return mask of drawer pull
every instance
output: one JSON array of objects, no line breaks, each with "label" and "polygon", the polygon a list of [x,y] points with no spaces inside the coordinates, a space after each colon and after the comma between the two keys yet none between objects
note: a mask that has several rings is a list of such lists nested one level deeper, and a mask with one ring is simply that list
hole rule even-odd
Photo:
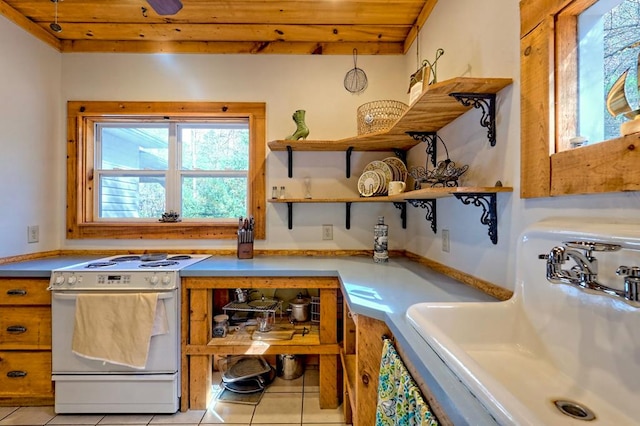
[{"label": "drawer pull", "polygon": [[7,373],[7,377],[12,378],[21,378],[26,376],[28,372],[24,371],[14,370],[15,371],[10,371]]},{"label": "drawer pull", "polygon": [[27,332],[27,327],[22,326],[18,325],[15,325],[7,327],[6,331],[13,334],[21,334]]},{"label": "drawer pull", "polygon": [[27,295],[27,290],[23,289],[8,289],[6,293],[11,296],[23,296]]}]

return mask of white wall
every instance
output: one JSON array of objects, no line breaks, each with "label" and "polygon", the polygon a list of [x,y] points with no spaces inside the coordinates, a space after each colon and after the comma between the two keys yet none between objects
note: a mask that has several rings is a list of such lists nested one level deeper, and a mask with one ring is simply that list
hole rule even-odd
[{"label": "white wall", "polygon": [[[0,15],[0,122],[1,126],[0,139],[0,257],[58,249],[64,228],[59,201],[63,193],[64,181],[53,179],[62,166],[59,160],[65,140],[58,137],[63,123],[63,117],[60,110],[61,58],[60,54],[24,31]],[[39,243],[27,244],[27,229],[28,225],[39,225]]]},{"label": "white wall", "polygon": [[[481,208],[464,205],[457,199],[438,200],[438,233],[434,235],[424,217],[424,210],[410,208],[406,244],[407,249],[506,288],[513,289],[515,277],[514,271],[516,239],[527,225],[546,217],[568,217],[573,218],[600,217],[612,220],[636,218],[640,207],[640,193],[625,193],[522,200],[519,196],[520,176],[519,6],[517,0],[449,0],[437,4],[425,27],[420,32],[420,58],[433,59],[437,48],[441,47],[446,51],[437,64],[439,81],[458,76],[485,77],[512,77],[515,83],[499,93],[497,103],[497,145],[490,148],[485,130],[479,126],[480,112],[476,110],[469,112],[439,132],[449,149],[451,159],[460,164],[469,164],[470,168],[461,184],[491,186],[499,179],[506,186],[514,186],[513,194],[498,194],[498,245],[491,244],[487,234],[488,228],[480,223]],[[409,161],[412,165],[425,164],[424,147],[415,147],[411,152]],[[441,252],[441,229],[450,229],[450,253]],[[408,75],[416,69],[415,44],[406,56]]]},{"label": "white wall", "polygon": [[[336,139],[353,136],[357,133],[356,112],[358,106],[371,100],[390,99],[407,100],[408,79],[403,56],[360,56],[357,65],[367,73],[369,87],[361,95],[353,95],[344,89],[344,77],[353,66],[353,56],[263,55],[149,55],[127,54],[64,54],[62,61],[62,100],[117,100],[248,101],[267,102],[267,140],[283,139],[296,129],[291,116],[296,109],[306,109],[306,122],[310,130],[309,140]],[[372,205],[352,205],[351,230],[345,230],[345,204],[294,205],[293,231],[287,230],[287,205],[267,205],[267,239],[256,244],[256,248],[285,249],[372,249],[372,230],[379,214],[384,215],[392,228],[390,248],[401,248],[404,237],[399,212],[388,202]],[[287,178],[287,152],[270,152],[267,148],[267,197],[273,185],[284,186],[289,196],[302,197],[304,193],[303,177],[311,176],[313,196],[318,198],[357,194],[357,180],[361,171],[369,161],[386,157],[392,153],[354,153],[352,159],[352,177],[348,181],[345,176],[345,153],[294,153],[294,175],[292,179]],[[60,242],[65,248],[92,248],[110,246],[144,247],[202,248],[235,247],[235,241],[102,241],[70,240]],[[322,224],[334,224],[334,241],[322,241]],[[63,209],[64,200],[59,200],[58,208]]]},{"label": "white wall", "polygon": [[[0,220],[1,233],[0,256],[57,248],[156,247],[193,248],[233,247],[229,241],[93,241],[64,239],[65,132],[64,125],[66,100],[166,100],[261,101],[267,103],[267,140],[282,139],[295,129],[290,113],[297,109],[306,109],[311,139],[334,139],[356,135],[356,108],[363,103],[379,99],[407,100],[406,89],[409,75],[417,68],[415,47],[405,56],[359,57],[358,64],[369,76],[369,87],[361,96],[351,95],[343,89],[343,77],[353,65],[351,56],[187,55],[89,54],[57,54],[7,21],[0,19],[0,38],[18,40],[17,44],[0,43],[0,56],[4,64],[0,72],[11,74],[0,80],[3,98],[21,101],[0,106],[9,132],[2,132],[3,153],[0,162],[3,183],[0,190],[0,199],[9,209]],[[469,112],[438,132],[447,144],[452,160],[472,166],[461,184],[492,186],[498,179],[515,192],[498,195],[498,245],[490,243],[486,226],[480,224],[481,209],[453,199],[438,199],[438,233],[433,235],[423,209],[408,206],[408,230],[401,230],[399,211],[389,204],[352,205],[352,230],[345,230],[345,205],[294,205],[294,231],[288,231],[285,205],[268,205],[267,240],[256,245],[260,248],[333,248],[356,249],[371,248],[372,227],[380,213],[390,225],[391,248],[404,248],[513,290],[516,238],[528,224],[551,216],[634,219],[640,206],[640,194],[633,193],[523,200],[519,198],[520,131],[519,84],[519,13],[517,0],[452,0],[438,2],[427,26],[420,31],[420,57],[432,59],[438,46],[446,50],[438,65],[438,80],[459,76],[514,78],[514,84],[498,95],[497,146],[490,147],[477,110]],[[291,196],[303,195],[302,177],[312,176],[313,196],[356,194],[358,173],[371,159],[382,159],[390,153],[354,154],[351,180],[344,177],[345,153],[294,153],[294,179],[286,177],[286,154],[267,152],[267,185],[285,185]],[[26,225],[40,223],[42,244],[26,246]],[[410,152],[409,166],[425,165],[424,146],[418,146]],[[321,242],[321,224],[334,224],[334,241]],[[441,252],[441,229],[450,229],[451,253]],[[14,176],[18,186],[7,185]]]}]

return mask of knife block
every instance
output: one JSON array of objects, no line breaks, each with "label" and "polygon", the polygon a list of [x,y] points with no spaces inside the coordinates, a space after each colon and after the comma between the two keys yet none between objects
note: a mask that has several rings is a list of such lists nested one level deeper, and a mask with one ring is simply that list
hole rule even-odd
[{"label": "knife block", "polygon": [[243,243],[238,242],[237,247],[237,255],[238,259],[252,259],[253,257],[253,242]]}]

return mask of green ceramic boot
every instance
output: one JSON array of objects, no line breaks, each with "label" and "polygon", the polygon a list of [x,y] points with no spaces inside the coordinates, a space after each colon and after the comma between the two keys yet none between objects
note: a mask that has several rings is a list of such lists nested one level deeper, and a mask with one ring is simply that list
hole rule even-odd
[{"label": "green ceramic boot", "polygon": [[306,139],[309,134],[309,130],[304,121],[305,117],[305,110],[296,110],[292,117],[297,126],[296,131],[292,135],[288,136],[285,140],[293,140]]}]

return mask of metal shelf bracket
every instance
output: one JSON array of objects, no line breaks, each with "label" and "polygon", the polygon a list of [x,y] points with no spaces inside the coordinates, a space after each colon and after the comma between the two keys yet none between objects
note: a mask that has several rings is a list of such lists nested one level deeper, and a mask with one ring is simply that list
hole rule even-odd
[{"label": "metal shelf bracket", "polygon": [[406,163],[407,152],[403,150],[398,148],[394,148],[393,151],[397,158],[398,157],[403,163],[407,164]]},{"label": "metal shelf bracket", "polygon": [[406,230],[406,202],[393,202],[393,205],[398,209],[400,209],[401,213],[400,215],[402,223],[402,228]]},{"label": "metal shelf bracket", "polygon": [[488,234],[494,246],[498,242],[497,225],[497,212],[496,193],[476,193],[456,194],[452,194],[466,205],[474,205],[483,208],[483,213],[480,220],[482,224],[488,226]]},{"label": "metal shelf bracket", "polygon": [[409,202],[413,206],[422,208],[427,210],[425,218],[427,221],[431,223],[431,228],[434,233],[437,233],[437,224],[436,203],[437,199],[411,199],[405,201]]},{"label": "metal shelf bracket", "polygon": [[288,229],[291,230],[292,230],[293,226],[292,225],[292,219],[293,203],[291,202],[287,202],[288,220]]},{"label": "metal shelf bracket", "polygon": [[437,163],[437,132],[428,132],[408,131],[407,134],[415,140],[418,141],[423,142],[427,144],[426,152],[427,154],[427,158],[431,160],[432,165],[435,167]]},{"label": "metal shelf bracket", "polygon": [[289,145],[285,148],[287,148],[288,158],[288,177],[291,178],[292,178],[293,174],[292,172],[293,166],[293,151],[291,146]]},{"label": "metal shelf bracket", "polygon": [[488,136],[491,146],[495,146],[496,142],[495,106],[496,94],[460,93],[451,93],[450,96],[452,96],[464,106],[473,106],[474,108],[482,110],[482,116],[480,121],[480,125],[488,129]]},{"label": "metal shelf bracket", "polygon": [[351,155],[354,149],[354,147],[348,147],[346,151],[346,178],[350,178],[351,174]]}]

